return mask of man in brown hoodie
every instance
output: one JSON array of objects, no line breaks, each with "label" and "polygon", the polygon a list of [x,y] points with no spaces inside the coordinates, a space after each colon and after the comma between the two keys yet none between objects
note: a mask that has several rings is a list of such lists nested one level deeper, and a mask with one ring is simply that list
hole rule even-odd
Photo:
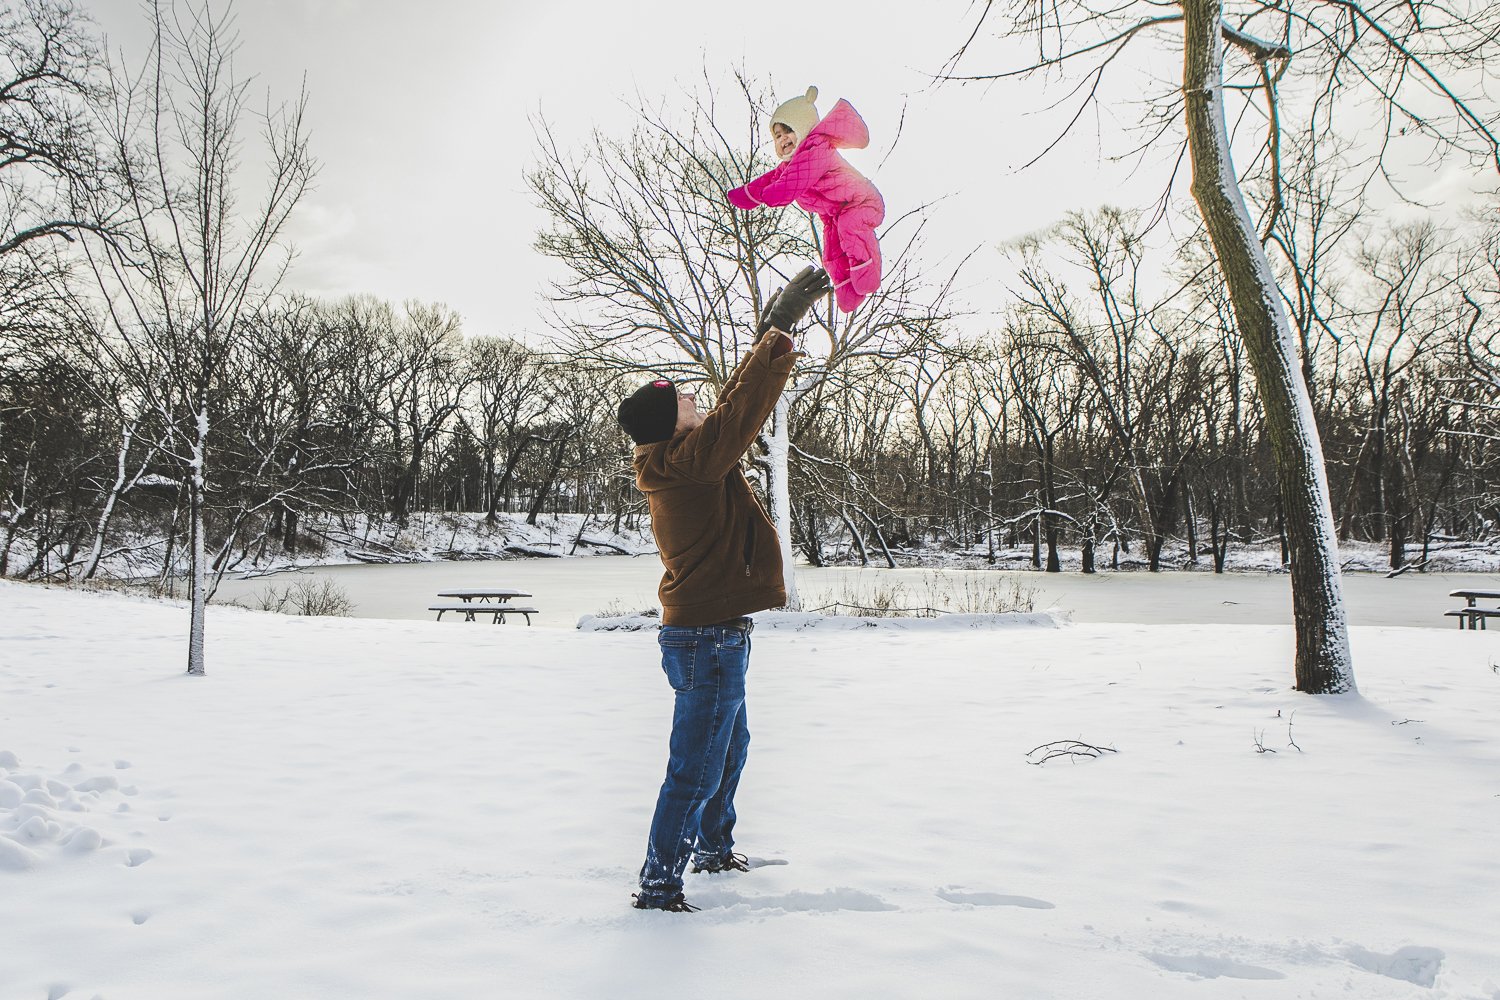
[{"label": "man in brown hoodie", "polygon": [[783,605],[786,599],[780,543],[773,526],[752,493],[739,463],[778,401],[798,357],[789,334],[817,298],[830,290],[826,272],[808,267],[769,301],[759,340],[726,380],[717,403],[707,414],[697,408],[696,397],[662,378],[647,384],[619,404],[618,421],[636,443],[633,460],[638,487],[648,498],[653,530],[665,571],[659,590],[663,613],[659,636],[663,669],[676,695],[667,773],[659,794],[635,907],[692,913],[683,895],[683,872],[691,858],[694,872],[748,871],[745,857],[733,853],[734,797],[749,745],[744,692],[753,612]]}]

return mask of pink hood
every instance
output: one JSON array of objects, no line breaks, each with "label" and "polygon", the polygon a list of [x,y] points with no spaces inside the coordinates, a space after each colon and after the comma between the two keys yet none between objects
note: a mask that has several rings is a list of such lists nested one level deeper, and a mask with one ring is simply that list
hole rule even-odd
[{"label": "pink hood", "polygon": [[846,99],[840,99],[812,130],[799,146],[816,137],[826,137],[833,148],[861,149],[867,147],[869,140],[868,127],[860,115]]}]

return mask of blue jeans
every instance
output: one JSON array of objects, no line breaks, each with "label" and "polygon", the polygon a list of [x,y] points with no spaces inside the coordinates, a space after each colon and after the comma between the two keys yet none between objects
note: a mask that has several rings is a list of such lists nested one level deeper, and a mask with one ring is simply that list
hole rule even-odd
[{"label": "blue jeans", "polygon": [[668,901],[682,892],[684,870],[691,857],[703,862],[725,858],[733,848],[734,797],[747,756],[749,736],[745,706],[745,682],[751,645],[749,619],[739,619],[740,626],[716,625],[696,627],[662,626],[659,633],[663,669],[676,695],[668,766],[653,816],[646,858],[640,874],[641,898],[652,903]]}]

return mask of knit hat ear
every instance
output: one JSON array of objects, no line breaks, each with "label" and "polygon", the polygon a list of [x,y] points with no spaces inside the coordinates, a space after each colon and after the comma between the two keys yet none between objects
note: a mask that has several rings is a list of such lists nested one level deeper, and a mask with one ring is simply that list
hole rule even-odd
[{"label": "knit hat ear", "polygon": [[669,440],[675,431],[678,417],[678,398],[674,383],[665,379],[659,379],[643,386],[619,404],[617,418],[620,425],[639,446]]},{"label": "knit hat ear", "polygon": [[818,95],[818,88],[810,85],[804,95],[789,100],[778,106],[771,116],[768,127],[779,123],[791,129],[796,135],[799,143],[804,140],[821,119],[814,103]]}]

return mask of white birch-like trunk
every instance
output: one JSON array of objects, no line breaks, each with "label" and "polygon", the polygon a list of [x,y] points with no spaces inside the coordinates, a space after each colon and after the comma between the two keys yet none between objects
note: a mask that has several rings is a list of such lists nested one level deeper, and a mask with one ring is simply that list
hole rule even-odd
[{"label": "white birch-like trunk", "polygon": [[82,578],[86,580],[94,576],[101,561],[104,543],[119,497],[139,480],[157,450],[156,444],[149,446],[133,476],[127,472],[127,461],[137,423],[132,422],[124,427],[117,457],[116,478],[111,486],[96,524],[90,554]]},{"label": "white birch-like trunk", "polygon": [[205,675],[206,552],[204,533],[204,507],[206,483],[206,459],[208,428],[207,406],[200,406],[192,454],[192,471],[189,494],[191,547],[191,600],[189,652],[187,673],[192,676]]},{"label": "white birch-like trunk", "polygon": [[1322,448],[1292,331],[1271,267],[1247,210],[1233,165],[1223,107],[1222,0],[1184,0],[1184,92],[1187,129],[1193,172],[1192,193],[1209,233],[1261,395],[1267,433],[1277,465],[1291,560],[1296,688],[1307,693],[1330,694],[1356,691],[1342,593],[1340,566]]},{"label": "white birch-like trunk", "polygon": [[128,453],[133,436],[134,425],[130,424],[124,428],[118,453],[116,478],[109,491],[101,513],[97,521],[89,558],[82,576],[86,580],[91,579],[97,570],[102,554],[105,534],[108,528],[116,501],[125,486],[127,474],[126,469]]},{"label": "white birch-like trunk", "polygon": [[768,492],[771,504],[770,516],[777,531],[782,557],[784,578],[787,597],[786,608],[793,610],[801,610],[800,596],[797,591],[794,573],[794,559],[792,545],[792,514],[789,483],[789,416],[792,403],[791,392],[784,392],[777,402],[773,412],[771,431],[767,438],[769,448],[768,463],[769,473]]}]

